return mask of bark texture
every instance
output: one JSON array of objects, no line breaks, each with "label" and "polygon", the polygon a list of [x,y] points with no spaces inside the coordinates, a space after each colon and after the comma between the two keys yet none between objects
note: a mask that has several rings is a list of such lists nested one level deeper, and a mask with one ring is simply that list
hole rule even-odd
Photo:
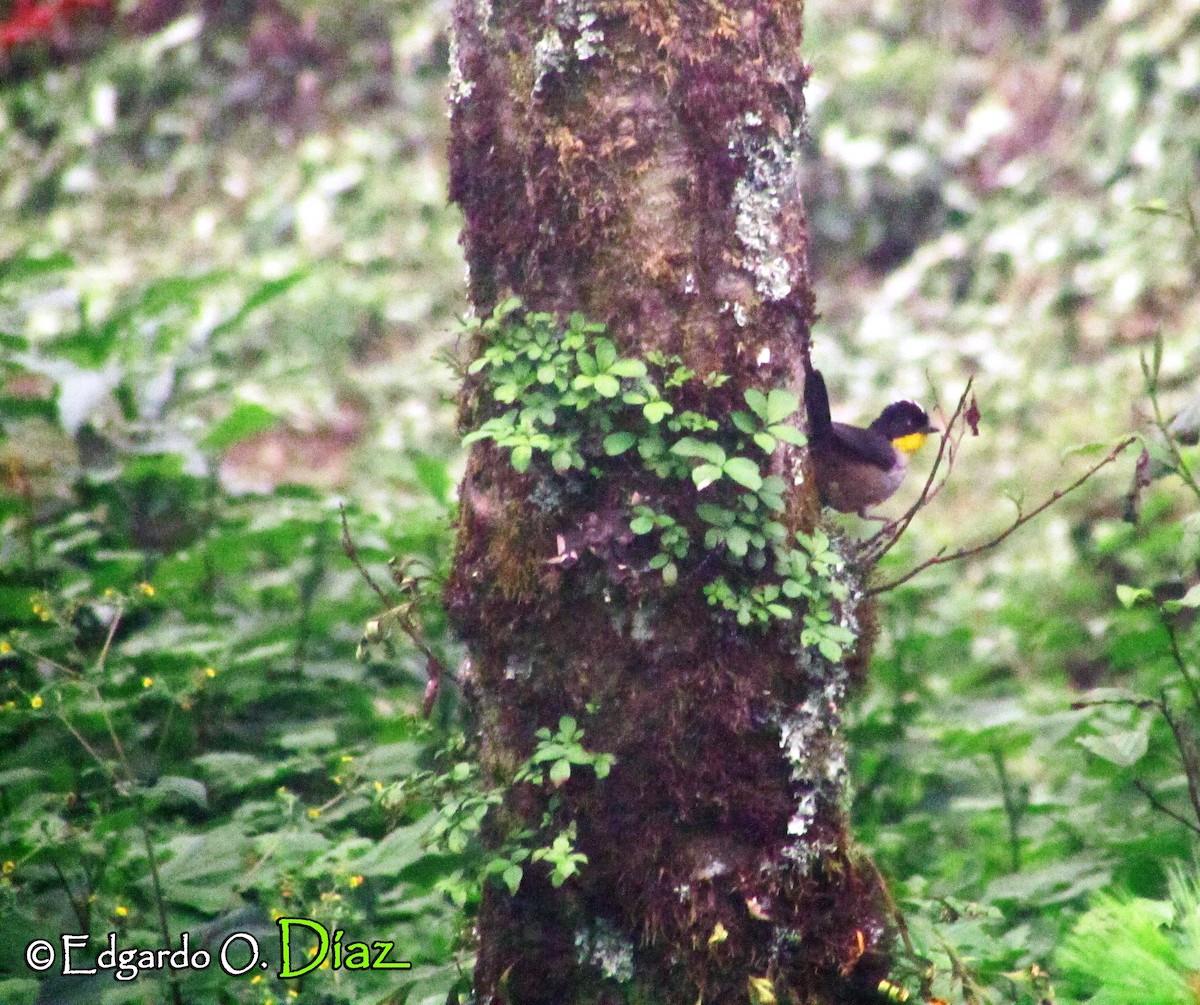
[{"label": "bark texture", "polygon": [[[716,613],[684,579],[671,590],[646,570],[627,531],[629,500],[654,491],[635,464],[613,464],[603,475],[559,474],[538,460],[522,475],[495,444],[478,443],[470,454],[448,605],[471,654],[484,774],[504,781],[533,749],[535,731],[569,713],[586,728],[586,747],[615,754],[613,773],[601,782],[581,771],[557,793],[559,822],[576,821],[583,873],[557,889],[531,865],[516,896],[489,886],[479,917],[475,1001],[565,1005],[574,1002],[842,1002],[873,999],[884,933],[873,874],[855,864],[847,833],[845,763],[839,729],[848,671],[797,645],[795,631],[742,629]],[[711,414],[741,407],[745,389],[797,384],[813,315],[798,172],[806,68],[800,56],[801,4],[769,1],[681,3],[664,0],[455,0],[452,52],[452,198],[463,208],[471,301],[480,316],[513,293],[531,310],[583,314],[603,323],[625,357],[672,352],[699,375],[721,373],[730,378],[688,405]],[[802,450],[788,449],[777,463],[789,483],[791,528],[811,527],[819,507]],[[543,821],[547,793],[515,785],[491,825],[494,834]],[[461,392],[464,422],[478,421],[480,382],[470,377]],[[576,543],[579,561],[555,564],[560,536]],[[852,600],[839,608],[841,622],[857,629]]]}]

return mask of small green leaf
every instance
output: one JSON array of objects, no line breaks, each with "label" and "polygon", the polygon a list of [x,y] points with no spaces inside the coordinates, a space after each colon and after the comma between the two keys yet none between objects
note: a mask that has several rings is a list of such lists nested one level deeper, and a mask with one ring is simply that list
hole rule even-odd
[{"label": "small green leaf", "polygon": [[767,454],[772,453],[776,446],[776,439],[768,433],[764,432],[755,433],[753,438],[756,445]]},{"label": "small green leaf", "polygon": [[767,398],[766,421],[769,424],[779,423],[793,414],[798,409],[799,401],[796,395],[782,389],[777,388],[771,390]]},{"label": "small green leaf", "polygon": [[765,423],[767,419],[769,409],[767,397],[762,394],[762,392],[754,388],[750,388],[744,394],[744,398],[747,404],[755,414]]},{"label": "small green leaf", "polygon": [[663,566],[662,573],[663,584],[669,587],[675,585],[678,579],[678,568],[674,562],[668,562]]},{"label": "small green leaf", "polygon": [[515,470],[521,473],[525,473],[528,469],[530,465],[532,457],[532,447],[528,444],[520,444],[513,448],[511,456],[511,462]]},{"label": "small green leaf", "polygon": [[1116,589],[1117,598],[1124,608],[1129,609],[1142,602],[1152,600],[1153,596],[1150,590],[1143,588],[1136,588],[1123,584],[1117,584]]},{"label": "small green leaf", "polygon": [[709,503],[701,503],[696,508],[697,515],[706,522],[718,527],[730,527],[734,525],[736,518],[734,513],[722,507]]},{"label": "small green leaf", "polygon": [[593,383],[597,393],[606,398],[611,398],[616,397],[620,391],[619,379],[607,373],[601,373],[596,376]]},{"label": "small green leaf", "polygon": [[736,557],[741,558],[747,554],[751,534],[744,528],[737,525],[726,530],[725,543],[730,553]]},{"label": "small green leaf", "polygon": [[607,456],[617,456],[629,450],[636,442],[636,438],[633,433],[626,431],[620,431],[609,434],[603,441],[603,447]]},{"label": "small green leaf", "polygon": [[1148,732],[1146,727],[1107,735],[1090,735],[1078,737],[1076,742],[1098,756],[1120,767],[1130,767],[1146,754],[1148,747]]},{"label": "small green leaf", "polygon": [[607,372],[611,370],[618,357],[615,345],[607,338],[596,338],[595,343],[595,358],[597,367],[600,372]]},{"label": "small green leaf", "polygon": [[758,466],[748,458],[738,457],[728,458],[723,467],[724,473],[737,483],[752,491],[758,491],[762,485],[762,478]]},{"label": "small green leaf", "polygon": [[553,785],[560,786],[566,782],[571,777],[571,765],[569,760],[564,758],[555,761],[552,765],[549,772],[549,778]]},{"label": "small green leaf", "polygon": [[666,401],[658,400],[647,402],[643,408],[644,417],[651,423],[655,424],[659,423],[665,416],[671,414],[674,410],[672,405]]},{"label": "small green leaf", "polygon": [[1163,605],[1164,610],[1172,613],[1184,608],[1196,608],[1200,607],[1200,583],[1191,587],[1184,596],[1176,600],[1167,601]]},{"label": "small green leaf", "polygon": [[826,637],[823,637],[818,640],[817,645],[819,651],[826,659],[833,663],[840,663],[843,657],[843,648],[835,641]]},{"label": "small green leaf", "polygon": [[618,377],[627,378],[638,378],[645,377],[647,372],[646,366],[642,361],[634,359],[619,359],[608,368],[608,372]]},{"label": "small green leaf", "polygon": [[791,609],[784,605],[777,603],[770,603],[766,607],[774,617],[784,620],[790,620],[793,616]]},{"label": "small green leaf", "polygon": [[747,435],[752,435],[757,431],[759,427],[752,416],[748,413],[740,411],[736,411],[731,414],[731,418],[735,427],[741,432]]},{"label": "small green leaf", "polygon": [[517,892],[523,877],[523,870],[521,866],[514,863],[507,866],[501,873],[501,878],[511,895],[515,895]]},{"label": "small green leaf", "polygon": [[724,451],[719,445],[699,440],[693,437],[684,437],[671,447],[671,453],[686,457],[699,457],[713,465],[720,466],[725,465],[726,455]]},{"label": "small green leaf", "polygon": [[644,515],[639,515],[630,522],[630,531],[636,535],[643,535],[650,532],[654,527],[654,521],[650,516]]},{"label": "small green leaf", "polygon": [[693,469],[692,473],[692,477],[697,489],[702,490],[722,477],[722,469],[712,464],[702,464]]},{"label": "small green leaf", "polygon": [[773,425],[770,429],[770,433],[783,442],[796,446],[802,446],[806,445],[808,441],[806,435],[798,429],[794,427],[780,424],[781,425]]}]

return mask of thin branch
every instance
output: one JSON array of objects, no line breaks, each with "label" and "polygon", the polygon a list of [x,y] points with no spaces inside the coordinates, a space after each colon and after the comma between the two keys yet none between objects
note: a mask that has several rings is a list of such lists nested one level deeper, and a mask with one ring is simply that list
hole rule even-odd
[{"label": "thin branch", "polygon": [[1160,606],[1159,610],[1162,623],[1167,633],[1173,659],[1186,683],[1191,695],[1194,707],[1200,713],[1200,687],[1188,669],[1181,652],[1176,631],[1170,619]]},{"label": "thin branch", "polygon": [[863,855],[862,859],[869,868],[875,878],[878,888],[883,896],[885,905],[895,924],[901,939],[909,956],[915,958],[920,958],[913,945],[906,921],[901,910],[891,893],[886,880],[872,857],[868,855]]},{"label": "thin branch", "polygon": [[980,554],[1000,544],[1017,530],[1063,498],[1080,487],[1104,467],[1114,462],[1125,449],[1136,441],[1136,437],[1128,437],[1119,444],[1105,457],[1068,486],[1055,492],[1027,514],[1019,511],[1017,517],[1008,528],[988,541],[947,554],[941,552],[919,564],[902,576],[883,585],[870,588],[866,592],[868,596],[886,592],[910,580],[923,571],[933,566],[961,560]]},{"label": "thin branch", "polygon": [[89,914],[86,909],[86,897],[82,903],[77,900],[71,888],[70,884],[57,859],[51,858],[51,865],[61,884],[79,924],[82,932],[89,933],[90,927]]},{"label": "thin branch", "polygon": [[[170,929],[166,911],[166,904],[162,888],[149,828],[144,816],[140,798],[134,797],[134,807],[149,867],[163,947],[171,945]],[[168,980],[173,1005],[184,1005],[179,979],[173,967]]]},{"label": "thin branch", "polygon": [[363,564],[351,537],[346,513],[345,504],[339,504],[342,533],[341,544],[343,551],[359,573],[384,605],[385,607],[390,608],[394,605],[394,598],[388,596],[378,584]]},{"label": "thin branch", "polygon": [[[388,611],[380,619],[387,618],[396,623],[412,643],[426,658],[426,671],[429,678],[422,704],[424,716],[428,718],[437,699],[445,672],[444,664],[427,642],[421,629],[414,620],[411,613],[411,601],[404,600],[404,593],[390,598],[366,569],[359,556],[350,533],[345,506],[340,505],[342,536],[341,542],[343,551]],[[406,589],[406,583],[400,579],[399,573],[393,568],[393,577],[402,589]]]},{"label": "thin branch", "polygon": [[1200,752],[1197,751],[1195,739],[1188,724],[1178,719],[1171,710],[1165,691],[1161,695],[1160,707],[1162,715],[1170,727],[1182,760],[1189,796],[1197,821],[1200,822]]},{"label": "thin branch", "polygon": [[[918,498],[900,518],[887,524],[865,542],[860,552],[867,556],[867,564],[875,564],[892,548],[903,534],[917,513],[942,489],[952,470],[956,453],[965,431],[965,425],[959,426],[957,439],[952,442],[955,426],[962,417],[973,386],[974,377],[970,377],[940,439],[938,450],[926,481]],[[946,475],[936,489],[932,487],[944,458],[947,463]]]},{"label": "thin branch", "polygon": [[1170,808],[1160,801],[1147,784],[1140,780],[1134,780],[1134,787],[1146,797],[1152,808],[1173,819],[1187,828],[1195,834],[1200,835],[1200,825],[1188,819]]},{"label": "thin branch", "polygon": [[[1153,412],[1154,424],[1164,441],[1174,463],[1176,472],[1196,497],[1200,500],[1200,486],[1180,450],[1175,436],[1170,432],[1169,425],[1163,417],[1158,398],[1158,375],[1157,366],[1152,366],[1146,362],[1145,356],[1141,356],[1140,362]],[[1161,358],[1161,342],[1156,342],[1155,364]]]}]

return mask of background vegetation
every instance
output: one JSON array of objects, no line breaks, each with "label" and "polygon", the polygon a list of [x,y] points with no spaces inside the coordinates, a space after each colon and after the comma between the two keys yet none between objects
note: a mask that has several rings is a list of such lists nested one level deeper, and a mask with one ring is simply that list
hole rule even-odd
[{"label": "background vegetation", "polygon": [[[456,760],[445,698],[422,720],[429,655],[388,626],[415,629],[441,664],[458,666],[433,595],[449,546],[459,451],[440,351],[452,346],[462,287],[455,213],[444,203],[445,10],[436,3],[178,4],[160,24],[134,6],[109,25],[74,22],[0,54],[0,946],[0,1001],[442,1002],[471,968],[454,907],[479,895],[475,829],[486,804]],[[983,415],[979,437],[966,438],[952,480],[884,562],[886,581],[942,548],[973,544],[1084,470],[1090,454],[1135,433],[1145,444],[1000,547],[963,565],[939,565],[881,597],[882,637],[852,727],[857,835],[889,881],[914,945],[893,980],[946,1001],[1193,1002],[1200,965],[1195,726],[1200,488],[1191,472],[1199,418],[1196,229],[1191,214],[1200,144],[1200,12],[1183,0],[1052,0],[1018,3],[808,0],[812,150],[808,199],[824,322],[815,351],[845,418],[866,416],[895,395],[952,403],[972,373]],[[394,939],[415,968],[407,974],[319,970],[297,981],[191,973],[171,982],[36,981],[22,960],[27,941],[68,931],[120,932],[123,944],[158,947],[187,929],[211,947],[233,929],[269,932],[276,915],[313,917],[362,937]],[[341,551],[341,502],[355,545],[396,611],[361,639],[383,604]]]}]

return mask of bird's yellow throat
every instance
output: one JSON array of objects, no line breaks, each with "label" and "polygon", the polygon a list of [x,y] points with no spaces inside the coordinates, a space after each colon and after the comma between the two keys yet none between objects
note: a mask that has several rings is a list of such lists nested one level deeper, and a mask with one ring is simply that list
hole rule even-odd
[{"label": "bird's yellow throat", "polygon": [[900,453],[907,455],[911,455],[920,449],[928,437],[927,433],[917,432],[893,439],[892,444]]}]

